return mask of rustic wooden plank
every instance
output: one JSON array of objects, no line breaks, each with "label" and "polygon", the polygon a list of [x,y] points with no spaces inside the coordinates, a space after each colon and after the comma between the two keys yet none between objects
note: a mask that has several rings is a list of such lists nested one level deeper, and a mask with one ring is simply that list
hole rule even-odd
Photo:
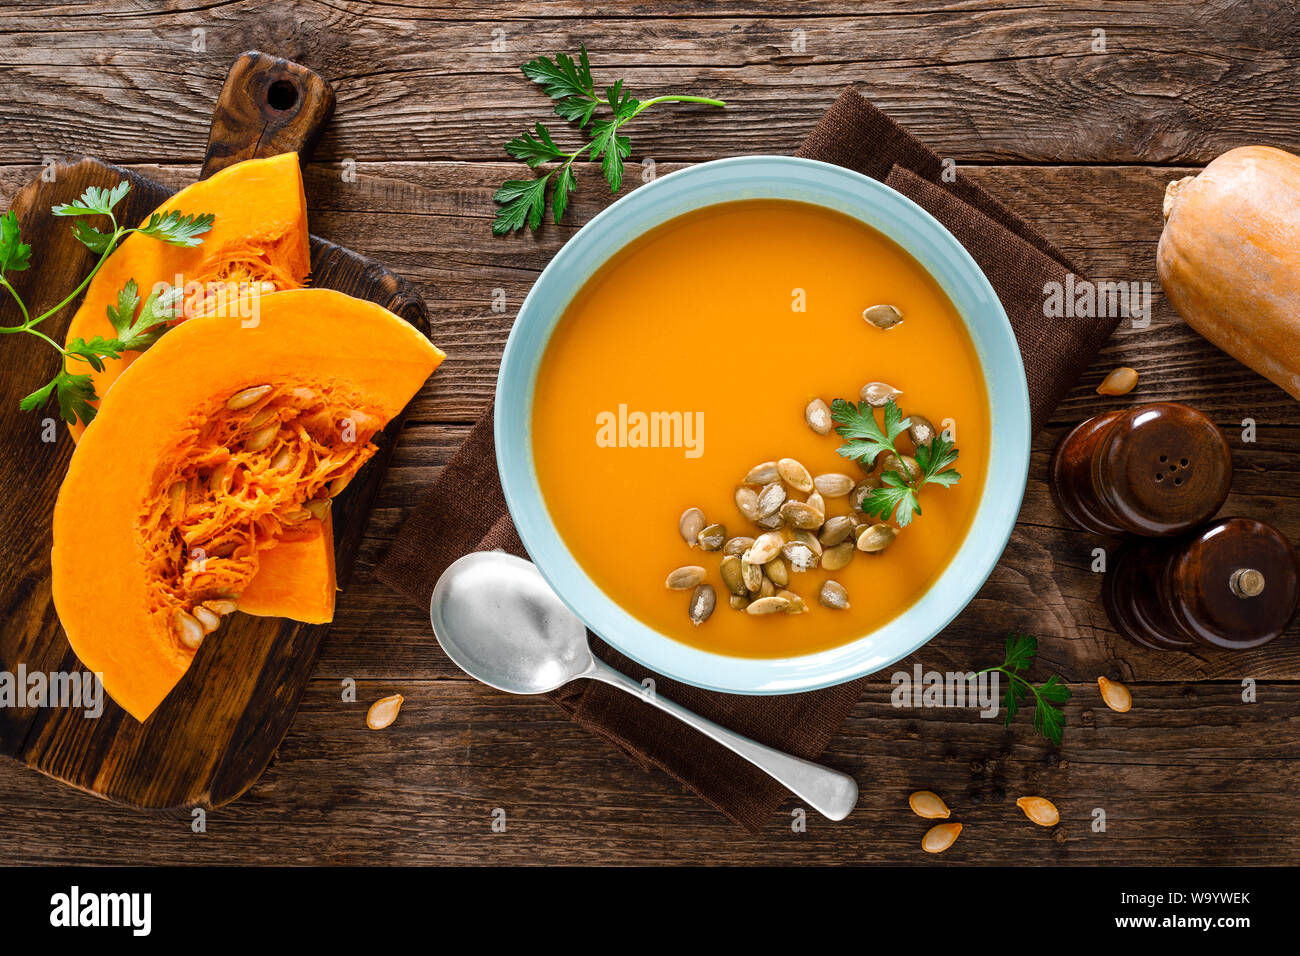
[{"label": "rustic wooden plank", "polygon": [[[975,864],[1074,863],[1114,865],[1157,860],[1163,863],[1300,863],[1298,737],[1300,686],[1261,683],[1256,704],[1242,703],[1236,684],[1134,685],[1135,709],[1122,716],[1102,708],[1094,685],[1074,685],[1064,746],[1057,756],[1022,725],[1009,730],[968,711],[894,709],[886,682],[873,684],[823,759],[855,775],[863,788],[859,808],[841,825],[808,814],[806,833],[792,832],[793,798],[752,838],[659,774],[645,775],[603,741],[579,729],[543,699],[515,698],[463,681],[361,682],[356,703],[342,703],[337,682],[316,679],[273,765],[243,800],[208,813],[206,834],[191,833],[191,819],[147,816],[72,792],[8,762],[0,764],[0,862],[307,863],[355,864],[448,863],[553,863],[613,865],[643,863],[862,863],[866,846],[872,862],[933,863],[918,847],[927,825],[907,809],[906,794],[922,787],[940,792],[966,829],[942,862]],[[408,697],[397,723],[381,733],[363,727],[366,703],[397,689]],[[1053,830],[1034,827],[1013,804],[1018,795],[1045,795],[1059,804],[1063,823]],[[505,810],[507,832],[492,833],[492,812]],[[1106,813],[1106,832],[1091,830],[1097,807]]]},{"label": "rustic wooden plank", "polygon": [[[1050,17],[1039,7],[1004,4],[785,4],[756,17],[750,8],[722,15],[704,3],[674,5],[706,15],[662,20],[657,3],[594,22],[571,4],[539,19],[537,5],[516,3],[486,11],[454,3],[424,10],[412,5],[348,6],[314,0],[279,9],[248,1],[186,9],[132,8],[102,0],[60,17],[41,5],[8,6],[0,24],[0,124],[10,131],[0,149],[4,164],[91,154],[116,163],[200,158],[208,113],[230,59],[248,47],[295,59],[323,73],[338,89],[340,118],[320,146],[321,158],[368,160],[497,159],[503,142],[548,113],[545,98],[517,74],[523,60],[588,43],[600,82],[623,76],[635,93],[690,91],[728,99],[729,111],[690,110],[689,131],[671,111],[639,118],[633,142],[636,157],[693,162],[738,152],[791,152],[840,87],[856,84],[945,155],[986,160],[1202,163],[1232,145],[1251,140],[1293,147],[1300,110],[1290,75],[1300,29],[1288,0],[1236,4],[1164,0],[1107,6],[1076,2],[1052,4]],[[1107,53],[1094,50],[1095,30],[1105,30]],[[30,123],[34,100],[44,121]],[[172,64],[184,59],[183,83]]]}]

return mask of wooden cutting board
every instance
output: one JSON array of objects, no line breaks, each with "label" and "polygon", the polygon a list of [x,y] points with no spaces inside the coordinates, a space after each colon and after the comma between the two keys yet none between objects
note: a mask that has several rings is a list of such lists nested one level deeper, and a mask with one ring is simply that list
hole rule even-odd
[{"label": "wooden cutting board", "polygon": [[[80,708],[0,708],[0,751],[58,780],[114,801],[147,808],[213,807],[234,799],[252,785],[268,763],[296,712],[328,627],[236,613],[215,639],[205,641],[185,677],[147,722],[140,724],[105,696],[102,716],[88,719]],[[49,411],[19,412],[19,398],[48,380],[57,369],[55,352],[32,336],[6,336],[0,347],[0,672],[82,672],[62,631],[50,594],[51,512],[74,445],[63,424],[48,428]],[[245,159],[297,150],[304,163],[333,112],[334,94],[322,77],[297,64],[251,51],[242,55],[231,68],[214,113],[202,177]],[[69,220],[50,216],[50,206],[74,200],[88,185],[111,186],[126,178],[133,186],[118,212],[118,221],[139,222],[171,192],[156,183],[94,159],[59,166],[22,190],[13,201],[34,266],[12,278],[28,306],[41,310],[52,306],[92,268],[94,256],[70,235]],[[404,280],[372,260],[312,236],[310,285],[338,290],[382,304],[428,334],[428,317],[422,301]],[[376,440],[380,450],[333,505],[338,586],[345,587],[369,512],[402,424],[400,416]],[[61,342],[76,303],[40,327]],[[0,307],[0,323],[14,326],[20,317],[8,297]]]}]

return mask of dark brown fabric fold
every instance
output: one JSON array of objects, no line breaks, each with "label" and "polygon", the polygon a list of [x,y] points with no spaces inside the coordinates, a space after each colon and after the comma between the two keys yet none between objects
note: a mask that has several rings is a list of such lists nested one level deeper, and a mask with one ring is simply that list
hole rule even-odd
[{"label": "dark brown fabric fold", "polygon": [[[1036,428],[1042,423],[1109,334],[1112,320],[1062,331],[1042,318],[1043,282],[1058,281],[1074,267],[1045,238],[965,178],[943,184],[941,160],[850,89],[835,103],[801,148],[798,155],[836,163],[881,179],[925,208],[953,232],[983,268],[1006,307],[1031,372],[1030,388]],[[605,684],[584,680],[549,696],[579,724],[607,739],[645,769],[658,768],[752,832],[756,831],[789,794],[763,773],[672,718]],[[489,408],[403,527],[376,575],[420,606],[427,606],[434,583],[449,564],[468,552],[497,549],[527,556],[506,509],[498,478],[493,440],[493,415]],[[636,680],[652,678],[659,692],[706,717],[753,738],[808,759],[817,758],[845,720],[865,685],[865,679],[806,694],[759,697],[720,694],[684,685],[650,672],[592,636],[597,655]]]}]

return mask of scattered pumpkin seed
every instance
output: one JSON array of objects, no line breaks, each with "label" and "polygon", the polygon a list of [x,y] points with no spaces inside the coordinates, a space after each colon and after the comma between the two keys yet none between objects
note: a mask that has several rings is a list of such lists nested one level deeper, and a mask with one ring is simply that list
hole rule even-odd
[{"label": "scattered pumpkin seed", "polygon": [[1033,796],[1017,798],[1016,805],[1021,808],[1029,819],[1037,825],[1047,827],[1055,826],[1060,822],[1060,816],[1057,807],[1050,801],[1045,798]]},{"label": "scattered pumpkin seed", "polygon": [[400,694],[395,694],[380,699],[371,705],[367,712],[366,719],[367,726],[374,731],[386,728],[392,724],[396,719],[405,698]]},{"label": "scattered pumpkin seed", "polygon": [[686,590],[694,588],[706,579],[706,570],[700,566],[683,566],[672,571],[666,578],[665,585],[670,590]]},{"label": "scattered pumpkin seed", "polygon": [[936,432],[932,423],[924,416],[909,414],[907,417],[910,423],[908,430],[909,437],[916,447],[929,443],[935,436]]},{"label": "scattered pumpkin seed", "polygon": [[786,491],[778,480],[765,485],[759,493],[758,498],[758,518],[763,519],[769,517],[778,511],[786,499]]},{"label": "scattered pumpkin seed", "polygon": [[1129,711],[1132,705],[1132,699],[1131,694],[1125,685],[1117,681],[1112,681],[1105,677],[1098,677],[1098,684],[1101,696],[1107,707],[1114,711],[1122,713]]},{"label": "scattered pumpkin seed", "polygon": [[757,486],[767,485],[778,480],[779,474],[776,461],[766,461],[751,468],[744,478],[744,483]]},{"label": "scattered pumpkin seed", "polygon": [[784,613],[793,615],[807,612],[808,608],[803,599],[793,592],[786,590],[778,592],[777,597],[783,598],[789,602],[788,606],[785,608]]},{"label": "scattered pumpkin seed", "polygon": [[776,594],[777,589],[774,583],[764,574],[762,577],[760,587],[758,593],[759,598],[769,597]]},{"label": "scattered pumpkin seed", "polygon": [[808,506],[825,515],[827,511],[826,503],[824,497],[819,493],[815,491],[807,496],[806,503]]},{"label": "scattered pumpkin seed", "polygon": [[720,567],[721,578],[728,591],[733,595],[745,595],[747,591],[741,564],[741,559],[733,555],[729,555],[723,558]]},{"label": "scattered pumpkin seed", "polygon": [[852,534],[854,523],[852,517],[840,515],[832,517],[826,520],[819,533],[818,538],[824,549],[836,546],[843,542]]},{"label": "scattered pumpkin seed", "polygon": [[1107,396],[1118,396],[1127,394],[1133,390],[1138,381],[1138,374],[1136,370],[1130,367],[1118,367],[1110,372],[1096,389],[1097,394]]},{"label": "scattered pumpkin seed", "polygon": [[884,407],[890,400],[896,400],[903,392],[885,382],[870,382],[861,389],[861,399],[874,408]]},{"label": "scattered pumpkin seed", "polygon": [[811,475],[805,466],[793,458],[784,458],[778,461],[777,465],[780,476],[783,481],[795,490],[807,494],[813,490],[813,483]]},{"label": "scattered pumpkin seed", "polygon": [[743,557],[741,561],[742,580],[747,591],[752,594],[756,594],[761,589],[763,578],[761,565],[752,563]]},{"label": "scattered pumpkin seed", "polygon": [[764,564],[763,569],[767,577],[776,585],[783,588],[787,586],[789,582],[789,572],[783,560],[779,557],[775,557]]},{"label": "scattered pumpkin seed", "polygon": [[744,559],[755,565],[763,565],[778,555],[784,543],[784,537],[778,532],[773,531],[762,534],[756,538],[748,553],[744,555]]},{"label": "scattered pumpkin seed", "polygon": [[833,422],[830,410],[826,403],[820,398],[814,398],[807,406],[805,410],[805,419],[810,428],[819,435],[828,435],[832,428]]},{"label": "scattered pumpkin seed", "polygon": [[759,527],[765,530],[773,530],[778,529],[784,526],[784,520],[779,511],[764,518],[761,518],[754,522]]},{"label": "scattered pumpkin seed", "polygon": [[814,477],[814,485],[817,492],[827,498],[841,497],[850,494],[854,487],[854,481],[849,475],[841,473],[826,473]]},{"label": "scattered pumpkin seed", "polygon": [[714,588],[707,584],[701,584],[694,589],[688,604],[688,615],[693,625],[697,627],[704,623],[712,614],[716,605],[716,594]]},{"label": "scattered pumpkin seed", "polygon": [[954,844],[962,829],[962,823],[944,823],[932,827],[924,836],[922,842],[922,849],[926,852],[935,854],[944,852]]},{"label": "scattered pumpkin seed", "polygon": [[736,506],[744,518],[752,521],[760,517],[759,510],[759,494],[755,489],[747,485],[742,485],[737,487],[734,498]]},{"label": "scattered pumpkin seed", "polygon": [[230,397],[225,404],[228,410],[235,411],[241,410],[256,403],[272,391],[272,385],[262,385],[243,389]]},{"label": "scattered pumpkin seed", "polygon": [[865,528],[858,536],[856,542],[857,549],[867,553],[877,553],[886,549],[896,538],[897,532],[893,526],[882,523],[877,523]]},{"label": "scattered pumpkin seed", "polygon": [[872,475],[865,478],[857,483],[850,494],[850,505],[855,512],[862,513],[862,504],[866,497],[874,490],[881,487],[882,481],[876,476]]},{"label": "scattered pumpkin seed", "polygon": [[901,323],[903,319],[901,311],[894,306],[886,304],[870,306],[863,313],[863,319],[878,328],[884,330],[891,328]]},{"label": "scattered pumpkin seed", "polygon": [[201,644],[205,635],[202,625],[194,616],[178,608],[174,615],[174,627],[178,637],[183,645],[192,650],[197,649]]},{"label": "scattered pumpkin seed", "polygon": [[923,790],[912,793],[909,797],[909,807],[919,816],[926,819],[947,819],[950,815],[950,811],[943,800],[934,792]]},{"label": "scattered pumpkin seed", "polygon": [[821,565],[824,569],[832,572],[841,570],[849,565],[852,561],[856,552],[855,542],[851,540],[847,540],[826,549],[821,557]]},{"label": "scattered pumpkin seed", "polygon": [[800,529],[792,532],[791,536],[791,540],[804,545],[816,556],[820,558],[824,550],[817,536],[809,530]]},{"label": "scattered pumpkin seed", "polygon": [[751,602],[748,594],[742,595],[731,594],[729,598],[729,605],[734,610],[742,611],[746,609]]},{"label": "scattered pumpkin seed", "polygon": [[850,605],[847,590],[838,582],[831,580],[826,580],[819,591],[819,603],[830,609],[844,610],[849,609]]},{"label": "scattered pumpkin seed", "polygon": [[787,599],[773,595],[774,596],[761,597],[751,602],[746,609],[747,613],[754,615],[766,615],[785,611],[790,603]]},{"label": "scattered pumpkin seed", "polygon": [[787,501],[781,508],[781,514],[788,524],[796,528],[808,530],[814,530],[820,528],[825,519],[823,512],[817,510],[804,502],[794,501]]},{"label": "scattered pumpkin seed", "polygon": [[915,458],[907,455],[895,455],[891,453],[887,453],[880,458],[882,472],[892,470],[904,475],[909,479],[914,480],[920,477],[922,473],[920,467]]},{"label": "scattered pumpkin seed", "polygon": [[793,541],[786,544],[783,549],[783,555],[790,563],[791,570],[795,572],[804,572],[816,567],[818,562],[818,556],[805,544]]},{"label": "scattered pumpkin seed", "polygon": [[704,514],[700,509],[692,507],[685,510],[679,520],[679,531],[684,541],[691,547],[696,547],[698,543],[698,535],[708,525]]},{"label": "scattered pumpkin seed", "polygon": [[703,528],[697,536],[698,543],[703,550],[711,552],[720,550],[727,539],[725,526],[716,523]]},{"label": "scattered pumpkin seed", "polygon": [[733,556],[740,556],[754,544],[755,540],[753,537],[745,536],[737,536],[728,539],[724,545],[723,550],[724,555]]}]

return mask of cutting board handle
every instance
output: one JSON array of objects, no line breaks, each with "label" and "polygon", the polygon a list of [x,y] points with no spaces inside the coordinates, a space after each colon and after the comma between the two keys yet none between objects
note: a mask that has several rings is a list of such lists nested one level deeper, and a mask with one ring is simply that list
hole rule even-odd
[{"label": "cutting board handle", "polygon": [[301,163],[307,161],[333,112],[335,101],[333,89],[321,76],[300,64],[255,51],[242,53],[229,71],[214,112],[201,180],[239,161],[294,151],[299,153]]}]

